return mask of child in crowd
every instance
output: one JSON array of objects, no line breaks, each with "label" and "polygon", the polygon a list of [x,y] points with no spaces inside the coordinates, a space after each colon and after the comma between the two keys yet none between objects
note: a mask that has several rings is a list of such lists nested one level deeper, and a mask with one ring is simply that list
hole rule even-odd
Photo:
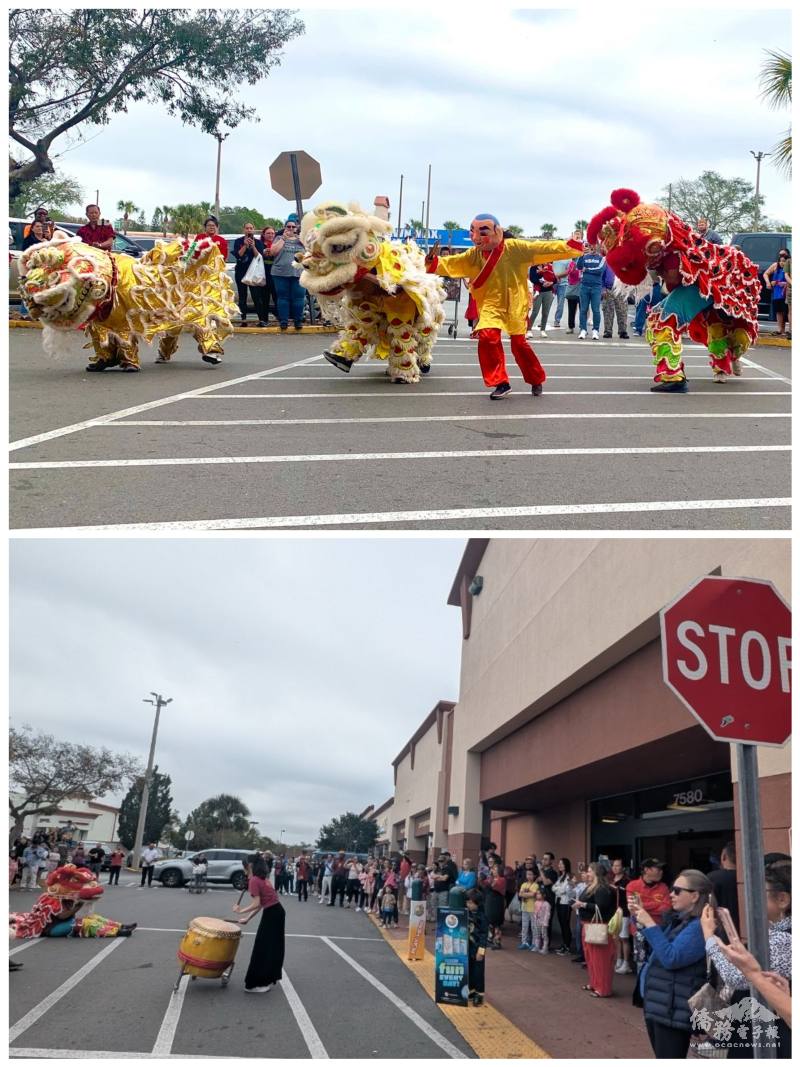
[{"label": "child in crowd", "polygon": [[380,926],[390,928],[395,920],[397,900],[393,888],[386,885],[381,894],[381,919]]},{"label": "child in crowd", "polygon": [[489,924],[483,908],[483,893],[477,889],[470,889],[466,896],[466,906],[468,914],[469,931],[468,952],[468,973],[469,995],[474,1006],[480,1006],[483,1002],[485,990],[485,955],[488,938]]},{"label": "child in crowd", "polygon": [[525,876],[518,893],[521,912],[521,929],[519,949],[529,949],[534,950],[533,945],[534,910],[538,888],[532,868],[526,868]]},{"label": "child in crowd", "polygon": [[542,890],[537,885],[534,898],[533,921],[533,938],[532,951],[547,955],[549,950],[549,928],[551,912],[551,905],[545,898]]}]

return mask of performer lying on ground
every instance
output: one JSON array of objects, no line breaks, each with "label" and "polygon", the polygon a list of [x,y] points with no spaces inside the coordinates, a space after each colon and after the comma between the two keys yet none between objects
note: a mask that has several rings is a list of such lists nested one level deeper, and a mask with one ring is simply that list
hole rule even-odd
[{"label": "performer lying on ground", "polygon": [[139,371],[138,343],[159,337],[158,363],[168,362],[178,346],[183,328],[192,331],[203,361],[219,365],[223,353],[222,342],[232,332],[231,315],[235,309],[232,284],[226,274],[223,256],[210,238],[159,243],[138,260],[89,246],[58,230],[52,240],[32,246],[21,256],[21,290],[32,319],[42,322],[45,351],[56,353],[61,333],[83,329],[94,352],[86,371],[103,371],[116,365],[123,371]]},{"label": "performer lying on ground", "polygon": [[637,297],[646,296],[648,272],[660,277],[668,295],[648,312],[646,330],[656,370],[652,392],[688,392],[682,353],[682,337],[687,334],[708,349],[714,382],[722,383],[741,372],[741,358],[758,336],[757,314],[761,288],[757,267],[739,249],[710,242],[676,215],[655,204],[643,204],[635,191],[620,188],[611,194],[611,204],[592,218],[587,231],[587,241],[599,241],[607,257],[607,262],[622,283],[635,289]]},{"label": "performer lying on ground", "polygon": [[436,244],[426,258],[428,270],[441,276],[466,278],[479,315],[472,336],[478,340],[478,357],[485,384],[493,389],[489,398],[496,400],[507,396],[511,390],[506,369],[502,338],[503,331],[510,335],[512,353],[534,396],[541,395],[546,374],[536,354],[525,338],[528,310],[528,269],[532,265],[573,257],[583,251],[582,242],[534,241],[506,238],[502,226],[493,214],[478,214],[470,225],[470,236],[476,248],[460,254],[439,258]]},{"label": "performer lying on ground", "polygon": [[37,899],[30,912],[10,913],[10,936],[13,940],[37,937],[66,937],[97,938],[126,937],[132,934],[138,924],[122,924],[94,913],[79,917],[78,912],[89,902],[102,895],[104,891],[97,881],[95,874],[86,868],[79,868],[72,864],[66,864],[57,868],[48,875],[46,881],[47,891]]},{"label": "performer lying on ground", "polygon": [[317,296],[323,315],[342,326],[339,338],[324,354],[327,361],[347,374],[355,362],[368,352],[373,358],[388,360],[388,373],[394,383],[416,383],[430,371],[432,350],[440,324],[444,322],[444,286],[426,272],[423,256],[413,241],[405,242],[384,239],[391,230],[389,222],[361,211],[357,206],[326,202],[304,216],[300,233],[306,249],[299,283]]}]

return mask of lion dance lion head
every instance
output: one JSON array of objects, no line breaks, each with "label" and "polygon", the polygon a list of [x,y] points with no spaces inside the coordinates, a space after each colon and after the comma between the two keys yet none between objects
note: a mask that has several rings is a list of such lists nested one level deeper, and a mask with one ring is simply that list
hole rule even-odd
[{"label": "lion dance lion head", "polygon": [[111,258],[57,230],[52,240],[32,246],[21,257],[21,291],[31,317],[48,326],[59,329],[76,329],[85,323],[112,293],[114,268]]},{"label": "lion dance lion head", "polygon": [[86,868],[78,867],[73,864],[65,864],[52,871],[47,877],[46,881],[47,893],[51,896],[66,900],[91,900],[103,895],[104,889],[98,882],[95,874]]},{"label": "lion dance lion head", "polygon": [[319,295],[333,295],[354,282],[360,271],[369,267],[376,261],[383,236],[391,231],[390,223],[376,216],[367,214],[354,204],[326,203],[318,206],[304,216],[301,226],[301,237],[305,247],[301,260],[304,269],[300,277],[301,285]]},{"label": "lion dance lion head", "polygon": [[598,243],[606,255],[608,264],[619,279],[627,285],[637,285],[645,279],[648,269],[659,262],[670,240],[668,211],[658,205],[641,203],[639,195],[630,189],[617,189],[610,195],[611,204],[594,216],[590,222],[587,231],[587,240],[592,244]]}]

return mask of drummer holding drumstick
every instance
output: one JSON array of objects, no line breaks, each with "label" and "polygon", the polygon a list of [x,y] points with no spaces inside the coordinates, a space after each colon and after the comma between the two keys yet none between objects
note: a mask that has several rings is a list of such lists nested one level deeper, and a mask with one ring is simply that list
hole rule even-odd
[{"label": "drummer holding drumstick", "polygon": [[232,907],[239,917],[237,921],[244,926],[260,911],[261,917],[245,981],[245,993],[267,993],[282,977],[282,968],[285,952],[285,913],[274,888],[269,881],[266,863],[260,855],[254,854],[248,857],[245,866],[248,876],[248,892],[254,903],[243,907],[237,904]]}]

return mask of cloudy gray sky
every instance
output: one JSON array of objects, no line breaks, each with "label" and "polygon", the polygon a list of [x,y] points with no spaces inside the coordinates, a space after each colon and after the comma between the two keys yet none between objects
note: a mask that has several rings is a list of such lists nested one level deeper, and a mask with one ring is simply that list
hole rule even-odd
[{"label": "cloudy gray sky", "polygon": [[157,752],[159,768],[172,776],[174,801],[182,816],[207,797],[223,791],[241,795],[263,831],[276,839],[284,827],[286,841],[315,840],[320,825],[332,816],[383,802],[393,791],[391,761],[438,699],[457,698],[460,648],[460,614],[445,603],[465,542],[449,539],[214,538],[154,540],[20,540],[11,542],[11,720],[68,739],[132,752],[146,761],[154,709],[141,701],[153,690],[174,699],[162,715]]},{"label": "cloudy gray sky", "polygon": [[[317,10],[300,6],[306,35],[287,44],[282,65],[258,85],[241,89],[241,96],[258,109],[262,122],[242,124],[224,143],[222,203],[252,206],[267,215],[283,215],[292,208],[269,188],[268,165],[282,150],[305,149],[322,163],[323,185],[314,199],[355,199],[368,206],[376,194],[388,194],[396,220],[399,178],[405,174],[403,218],[418,217],[426,194],[427,164],[432,163],[431,225],[453,219],[465,226],[474,213],[488,210],[534,234],[545,221],[566,232],[577,218],[588,218],[607,203],[610,190],[624,184],[653,199],[671,181],[694,178],[707,168],[755,182],[754,150],[769,151],[789,125],[789,113],[770,111],[759,97],[758,77],[765,49],[792,48],[789,11],[652,5],[617,11],[606,3],[576,10],[509,10],[495,3],[463,8],[433,4],[361,10]],[[157,204],[214,199],[216,141],[142,103],[91,134],[92,140],[65,153],[60,165],[80,180],[91,199],[98,188],[104,213],[112,217],[117,200],[131,198],[150,215]],[[790,219],[790,185],[766,160],[761,170],[766,215]]]}]

